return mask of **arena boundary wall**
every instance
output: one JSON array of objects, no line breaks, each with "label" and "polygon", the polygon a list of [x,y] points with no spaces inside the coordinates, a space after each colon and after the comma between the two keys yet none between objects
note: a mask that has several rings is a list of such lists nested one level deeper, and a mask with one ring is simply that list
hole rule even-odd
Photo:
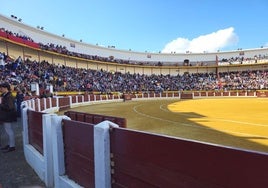
[{"label": "arena boundary wall", "polygon": [[[130,184],[140,187],[152,187],[159,186],[182,187],[268,187],[268,181],[266,174],[268,167],[268,153],[255,152],[197,142],[159,135],[151,134],[139,131],[133,131],[120,127],[116,124],[109,121],[105,121],[93,126],[93,143],[88,141],[94,149],[94,163],[88,163],[94,166],[94,177],[91,177],[90,187],[113,187]],[[74,96],[41,99],[33,99],[23,102],[22,109],[23,133],[24,154],[27,162],[36,172],[42,181],[44,181],[47,187],[89,187],[88,183],[84,185],[82,180],[76,178],[72,179],[67,174],[64,162],[65,157],[63,133],[64,120],[68,120],[75,125],[81,121],[72,120],[67,115],[59,116],[53,113],[62,109],[66,109],[94,103],[101,102],[122,102],[123,99],[110,100],[107,96],[104,100],[100,100],[100,96],[91,97]],[[42,138],[43,145],[38,147],[29,140],[30,124],[38,125],[42,127],[42,136],[37,138]],[[145,94],[143,97],[136,97],[141,100],[165,98],[181,98],[182,95],[171,94],[163,96]],[[187,93],[187,96],[197,97],[218,97],[214,94],[194,93]],[[157,147],[148,146],[145,141],[149,137],[153,143],[157,143]],[[251,97],[263,97],[268,93],[266,92],[259,94],[254,92]],[[237,94],[229,94],[225,97],[239,97],[242,95],[233,92]],[[183,153],[172,150],[174,147],[184,151]],[[165,156],[169,153],[166,149],[174,151],[171,155]],[[166,145],[164,141],[171,142],[171,147]],[[32,119],[30,116],[41,117],[41,121],[37,118]],[[86,126],[91,126],[86,122],[81,122]],[[201,153],[200,158],[193,158]],[[84,98],[94,99],[88,101]],[[123,156],[128,156],[126,161]],[[32,114],[28,112],[32,110]],[[128,149],[133,148],[133,151]]]}]

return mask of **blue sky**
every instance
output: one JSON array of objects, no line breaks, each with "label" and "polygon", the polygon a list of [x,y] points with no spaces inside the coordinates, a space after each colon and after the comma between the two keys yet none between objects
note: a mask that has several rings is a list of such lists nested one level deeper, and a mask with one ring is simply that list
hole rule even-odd
[{"label": "blue sky", "polygon": [[268,46],[268,15],[267,17],[268,4],[268,0],[221,0],[217,1],[207,0],[167,0],[163,1],[149,0],[79,0],[73,1],[51,0],[12,0],[6,1],[0,0],[1,4],[0,9],[1,14],[6,16],[15,15],[19,18],[21,18],[23,23],[34,27],[38,26],[43,26],[46,31],[59,35],[64,34],[66,38],[77,40],[81,39],[86,43],[106,46],[113,46],[117,49],[129,50],[143,52],[182,52],[206,52],[233,50],[240,48],[246,49],[251,48],[258,48],[262,46]]}]

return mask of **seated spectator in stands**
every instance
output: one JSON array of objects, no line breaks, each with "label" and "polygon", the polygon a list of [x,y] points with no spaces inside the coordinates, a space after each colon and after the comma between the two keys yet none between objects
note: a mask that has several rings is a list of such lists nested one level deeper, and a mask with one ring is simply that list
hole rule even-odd
[{"label": "seated spectator in stands", "polygon": [[4,56],[1,52],[0,54],[0,70],[3,70],[5,66]]},{"label": "seated spectator in stands", "polygon": [[21,103],[23,102],[24,98],[24,94],[20,88],[18,87],[16,87],[15,90],[17,91],[15,99],[17,112],[17,117],[21,117]]}]

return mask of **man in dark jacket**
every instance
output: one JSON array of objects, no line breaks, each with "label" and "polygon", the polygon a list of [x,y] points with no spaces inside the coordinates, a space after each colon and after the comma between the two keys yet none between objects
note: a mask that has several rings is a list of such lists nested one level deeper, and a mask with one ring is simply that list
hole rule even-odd
[{"label": "man in dark jacket", "polygon": [[15,151],[15,137],[14,132],[12,126],[12,122],[17,121],[17,118],[15,104],[15,100],[13,96],[12,95],[10,85],[10,84],[6,82],[1,84],[0,85],[0,90],[2,99],[0,100],[2,101],[0,105],[0,121],[4,126],[4,127],[9,139],[8,145],[0,149],[5,153]]}]

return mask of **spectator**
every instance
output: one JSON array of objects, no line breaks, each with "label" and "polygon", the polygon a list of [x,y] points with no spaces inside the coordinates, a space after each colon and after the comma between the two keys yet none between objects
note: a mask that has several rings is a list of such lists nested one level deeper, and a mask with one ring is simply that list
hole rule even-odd
[{"label": "spectator", "polygon": [[20,88],[18,87],[16,87],[16,92],[17,90],[15,100],[16,103],[17,115],[18,118],[22,117],[21,116],[21,104],[24,99],[24,94]]},{"label": "spectator", "polygon": [[4,128],[8,136],[9,142],[8,140],[8,145],[5,146],[0,149],[5,153],[15,151],[15,137],[14,132],[12,126],[12,122],[17,121],[16,111],[15,106],[15,101],[10,90],[10,84],[6,82],[0,85],[0,90],[2,94],[1,96],[2,98],[2,102],[0,105],[0,120],[2,124],[3,122]]},{"label": "spectator", "polygon": [[0,54],[0,70],[3,70],[5,66],[4,56],[1,52]]}]

